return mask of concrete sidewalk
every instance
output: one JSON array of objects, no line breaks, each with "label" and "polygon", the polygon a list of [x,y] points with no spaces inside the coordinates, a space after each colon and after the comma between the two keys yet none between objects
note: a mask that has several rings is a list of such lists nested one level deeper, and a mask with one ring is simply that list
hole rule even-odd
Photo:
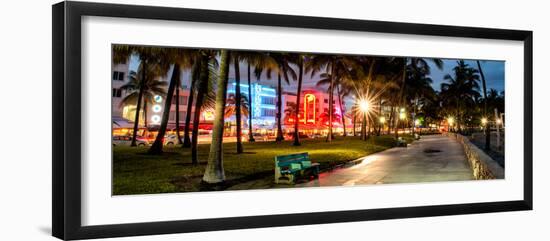
[{"label": "concrete sidewalk", "polygon": [[354,185],[370,184],[431,182],[473,180],[473,176],[462,147],[457,141],[442,135],[435,135],[431,136],[424,136],[419,140],[412,143],[406,148],[393,148],[371,155],[364,157],[360,164],[346,168],[337,169],[320,175],[319,179],[305,183],[296,184],[295,187],[320,186],[331,186]]}]

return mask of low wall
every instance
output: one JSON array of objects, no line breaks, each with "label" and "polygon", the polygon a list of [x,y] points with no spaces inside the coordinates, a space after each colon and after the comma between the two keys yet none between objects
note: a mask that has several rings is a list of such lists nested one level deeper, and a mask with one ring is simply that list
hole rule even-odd
[{"label": "low wall", "polygon": [[447,135],[456,139],[463,147],[475,179],[479,180],[486,179],[504,179],[504,168],[500,166],[500,165],[484,152],[468,140],[468,138],[456,133],[447,133]]}]

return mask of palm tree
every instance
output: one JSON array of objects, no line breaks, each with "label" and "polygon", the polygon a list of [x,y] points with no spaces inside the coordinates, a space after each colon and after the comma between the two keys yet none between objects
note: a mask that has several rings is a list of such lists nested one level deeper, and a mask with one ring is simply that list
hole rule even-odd
[{"label": "palm tree", "polygon": [[[236,95],[234,94],[230,94],[227,96],[226,103],[224,118],[229,118],[233,115],[237,115],[237,104]],[[248,98],[245,96],[241,96],[240,106],[242,107],[240,110],[241,115],[243,115],[246,117],[250,116],[249,115],[249,109]]]},{"label": "palm tree", "polygon": [[191,69],[191,84],[189,90],[189,94],[187,104],[186,115],[184,130],[184,139],[182,147],[191,147],[190,130],[191,115],[193,106],[196,88],[195,86],[198,81],[200,73],[200,69],[201,65],[198,56],[196,56],[196,58]]},{"label": "palm tree", "polygon": [[[158,95],[164,97],[166,94],[166,82],[155,79],[160,76],[161,71],[158,65],[149,65],[146,78],[142,96],[143,96],[143,102],[144,106],[143,110],[145,127],[148,127],[147,122],[148,118],[147,111],[147,104],[152,104],[154,101],[154,96]],[[143,70],[141,63],[138,69],[139,74],[134,71],[131,71],[128,77],[130,81],[121,87],[127,93],[125,97],[121,100],[121,105],[135,105],[139,96],[139,91],[141,84],[141,73]]]},{"label": "palm tree", "polygon": [[[247,62],[247,82],[248,86],[247,90],[248,92],[248,101],[249,103],[248,108],[248,112],[252,114],[252,108],[253,102],[252,94],[251,73],[252,75],[251,67],[255,65],[255,74],[258,81],[261,77],[261,74],[266,65],[269,66],[270,64],[268,60],[272,59],[264,53],[255,51],[239,51],[239,60]],[[255,141],[252,128],[253,127],[252,118],[251,114],[248,119],[248,141],[253,142]]]},{"label": "palm tree", "polygon": [[[172,70],[171,79],[169,84],[162,117],[160,126],[156,137],[154,142],[148,151],[148,154],[153,154],[157,155],[163,153],[163,145],[164,135],[165,135],[169,117],[171,110],[172,99],[174,96],[174,92],[176,88],[181,82],[181,68],[187,68],[191,66],[192,60],[189,56],[195,52],[184,49],[170,48],[166,48],[164,52],[158,54],[164,64],[172,64]],[[175,113],[178,117],[179,112]],[[176,127],[179,129],[179,126]]]},{"label": "palm tree", "polygon": [[504,112],[504,92],[500,93],[495,89],[491,88],[488,92],[487,97],[488,113],[490,110],[497,109],[498,112]]},{"label": "palm tree", "polygon": [[447,109],[454,109],[455,113],[455,121],[459,131],[461,131],[461,125],[464,113],[464,109],[468,106],[475,106],[476,100],[479,96],[479,88],[478,81],[479,79],[478,70],[471,67],[462,60],[461,59],[453,69],[453,75],[448,74],[444,76],[444,79],[448,81],[447,83],[441,83],[441,96],[443,100],[443,103]]},{"label": "palm tree", "polygon": [[[441,59],[431,58],[405,57],[407,58],[396,58],[396,61],[401,62],[402,68],[402,79],[400,91],[399,96],[399,101],[402,109],[407,102],[404,97],[406,86],[408,72],[416,72],[420,71],[428,75],[430,74],[430,67],[427,61],[430,61],[434,63],[438,69],[443,69],[443,62]],[[395,135],[396,139],[398,137],[397,124],[399,118],[395,118],[396,122]]]},{"label": "palm tree", "polygon": [[[476,60],[477,65],[479,72],[481,76],[483,90],[484,106],[484,110],[483,114],[485,118],[488,118],[488,110],[487,95],[486,82],[484,74],[482,70],[481,65],[479,60]],[[484,149],[486,150],[490,150],[490,140],[491,142],[489,123],[487,123],[485,127],[485,144]]]},{"label": "palm tree", "polygon": [[235,101],[234,100],[235,108],[236,130],[236,145],[237,153],[239,154],[243,153],[242,137],[241,108],[241,101],[240,76],[240,60],[238,52],[234,51],[231,53],[234,66],[235,82],[235,97],[234,95]]},{"label": "palm tree", "polygon": [[[154,142],[148,151],[148,154],[161,154],[163,151],[163,144],[164,137],[166,130],[170,112],[172,100],[174,94],[174,90],[180,78],[181,68],[179,64],[174,64],[170,82],[167,93],[166,99],[164,105],[164,109],[159,130],[156,137]],[[177,112],[176,115],[180,115]]]},{"label": "palm tree", "polygon": [[249,114],[248,119],[248,129],[249,127],[248,133],[249,137],[248,141],[250,142],[254,142],[255,141],[252,128],[253,123],[252,122],[252,93],[251,88],[252,90],[251,81],[251,65],[249,60],[247,60],[247,72],[248,96],[250,104],[249,103],[248,110]]},{"label": "palm tree", "polygon": [[328,84],[329,104],[329,120],[327,140],[328,142],[332,141],[333,135],[332,124],[333,126],[334,107],[333,107],[335,87],[340,78],[350,74],[350,70],[354,69],[357,70],[361,66],[356,57],[352,56],[336,55],[316,55],[311,58],[307,71],[311,72],[312,77],[316,75],[319,71],[324,71],[318,83],[320,85]]},{"label": "palm tree", "polygon": [[295,119],[296,115],[297,110],[298,111],[297,105],[298,104],[290,102],[292,103],[288,103],[287,106],[284,111],[286,119],[291,118],[292,118],[296,121],[298,121],[299,120]]},{"label": "palm tree", "polygon": [[[136,46],[128,45],[113,45],[113,62],[117,63],[126,62],[131,55],[137,55],[140,60],[140,64],[143,68],[141,79],[146,79],[148,66],[150,64],[157,64],[161,61],[160,56],[162,56],[165,51],[165,48],[153,47]],[[137,146],[136,140],[140,116],[140,112],[142,107],[142,103],[143,95],[145,87],[145,82],[143,81],[140,86],[138,91],[138,95],[136,107],[136,114],[135,114],[133,130],[131,146]]]},{"label": "palm tree", "polygon": [[277,132],[275,141],[278,142],[283,141],[284,139],[282,131],[282,123],[281,119],[283,110],[282,109],[282,77],[288,85],[290,80],[290,79],[297,80],[297,75],[295,71],[291,66],[294,60],[294,56],[292,54],[284,53],[267,53],[261,57],[263,58],[258,58],[255,71],[257,78],[265,71],[268,79],[271,79],[271,73],[276,71],[277,77],[277,112],[276,116],[277,126]]},{"label": "palm tree", "polygon": [[214,50],[206,50],[204,49],[199,51],[199,60],[200,72],[198,82],[198,87],[196,92],[197,98],[195,104],[195,108],[194,112],[191,144],[191,154],[192,164],[198,164],[198,134],[201,112],[203,108],[211,108],[215,104],[217,104],[213,98],[212,93],[213,84],[212,83],[215,78],[217,78],[217,74],[215,70],[218,65],[216,58],[218,51]]},{"label": "palm tree", "polygon": [[226,94],[228,82],[228,78],[230,55],[228,51],[222,49],[220,52],[220,69],[217,82],[216,99],[215,111],[214,118],[215,118],[212,133],[212,141],[211,143],[207,166],[202,180],[207,183],[215,184],[225,182],[225,176],[223,164],[223,145],[224,117],[225,108],[227,95]]},{"label": "palm tree", "polygon": [[341,113],[341,121],[343,129],[343,136],[346,137],[347,135],[346,125],[345,120],[346,115],[345,100],[346,97],[352,94],[353,90],[350,86],[343,82],[340,82],[337,86],[337,88],[338,100]]},{"label": "palm tree", "polygon": [[407,76],[404,93],[405,99],[408,99],[411,104],[411,108],[412,134],[414,135],[416,120],[415,116],[420,109],[422,103],[435,98],[436,93],[432,86],[432,79],[428,77],[426,68],[411,68],[411,71],[407,71]]},{"label": "palm tree", "polygon": [[179,113],[180,113],[179,109],[180,101],[180,94],[181,82],[181,78],[178,78],[177,80],[175,94],[176,97],[175,102],[175,114],[176,112],[175,120],[176,124],[175,122],[176,129],[177,141],[178,144],[182,144],[180,130],[180,117]]},{"label": "palm tree", "polygon": [[302,54],[296,54],[295,57],[295,61],[298,68],[298,79],[296,97],[296,106],[294,115],[295,123],[294,121],[294,126],[293,145],[296,146],[300,146],[299,133],[299,116],[301,104],[300,105],[301,97],[301,93],[303,77],[304,67],[304,63],[306,60],[306,56]]}]

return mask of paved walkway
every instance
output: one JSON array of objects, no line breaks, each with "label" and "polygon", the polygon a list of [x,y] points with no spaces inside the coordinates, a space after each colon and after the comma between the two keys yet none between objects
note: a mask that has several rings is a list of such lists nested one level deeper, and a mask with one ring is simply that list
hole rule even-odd
[{"label": "paved walkway", "polygon": [[349,185],[397,183],[432,182],[449,181],[472,180],[473,177],[462,147],[457,141],[442,135],[433,135],[431,136],[424,136],[419,140],[412,143],[407,148],[399,147],[389,149],[372,155],[366,156],[360,164],[346,168],[342,168],[321,174],[318,180],[311,181],[306,183],[297,184],[296,187],[315,186],[336,186]]}]

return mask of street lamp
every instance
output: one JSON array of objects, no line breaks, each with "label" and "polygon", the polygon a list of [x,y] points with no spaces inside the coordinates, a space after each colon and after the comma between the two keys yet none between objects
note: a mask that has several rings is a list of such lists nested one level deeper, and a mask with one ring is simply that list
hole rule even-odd
[{"label": "street lamp", "polygon": [[452,126],[454,122],[454,118],[452,117],[448,117],[447,122],[448,120],[449,125]]},{"label": "street lamp", "polygon": [[371,104],[369,100],[365,98],[362,98],[358,101],[357,106],[358,110],[362,113],[363,117],[361,128],[361,139],[363,140],[367,140],[366,138],[367,132],[366,128],[368,120],[367,115],[370,112],[371,108]]},{"label": "street lamp", "polygon": [[481,122],[484,127],[488,122],[487,117],[486,119],[485,117],[481,119]]},{"label": "street lamp", "polygon": [[382,115],[379,119],[380,123],[383,124],[386,122],[386,118],[383,116]]},{"label": "street lamp", "polygon": [[368,113],[370,110],[370,102],[368,100],[364,99],[363,99],[359,101],[359,109],[364,113]]},{"label": "street lamp", "polygon": [[449,131],[450,131],[454,124],[454,120],[455,121],[453,117],[448,117],[447,120],[448,123],[450,128],[449,127]]},{"label": "street lamp", "polygon": [[401,120],[405,120],[406,118],[406,113],[402,112],[399,114],[400,121]]}]

